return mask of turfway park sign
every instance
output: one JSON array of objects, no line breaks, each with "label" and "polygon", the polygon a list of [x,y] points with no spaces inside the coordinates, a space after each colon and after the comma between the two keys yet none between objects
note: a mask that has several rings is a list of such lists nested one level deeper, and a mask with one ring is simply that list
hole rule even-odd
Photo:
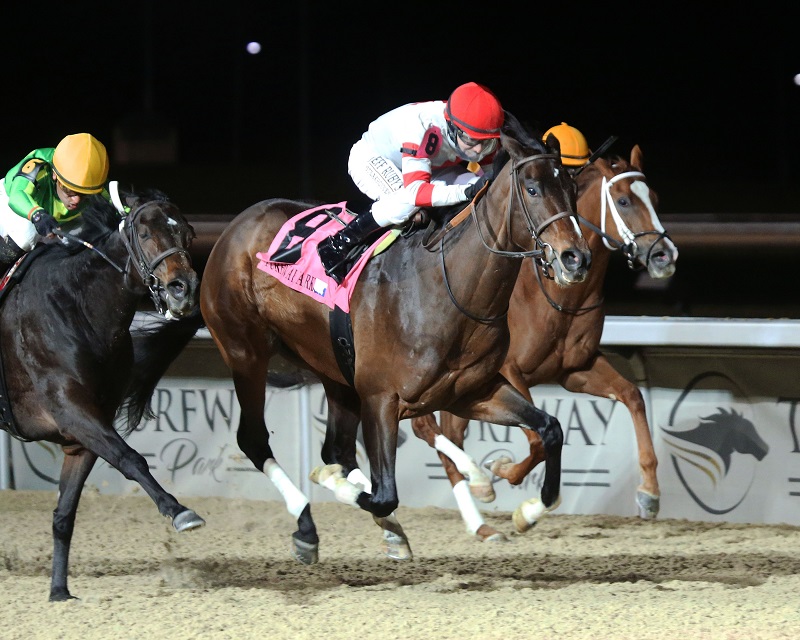
[{"label": "turfway park sign", "polygon": [[[611,352],[613,363],[629,378],[637,381],[645,396],[659,462],[659,479],[662,492],[660,516],[698,520],[800,524],[800,379],[794,374],[800,361],[798,349],[772,349],[645,346]],[[155,419],[144,422],[129,438],[130,444],[145,456],[155,477],[169,490],[181,496],[206,495],[280,500],[270,482],[242,455],[235,441],[240,411],[230,381],[225,378],[164,378],[154,397]],[[565,435],[561,513],[636,515],[634,498],[639,476],[632,421],[624,406],[611,400],[566,392],[555,385],[532,389],[537,404],[560,419]],[[271,444],[281,464],[315,501],[332,501],[332,494],[308,482],[308,472],[319,463],[325,427],[326,405],[322,388],[318,385],[294,391],[269,391],[266,412]],[[396,463],[401,505],[455,507],[452,491],[434,451],[414,436],[408,421],[402,422]],[[19,489],[56,489],[62,452],[52,444],[12,442],[14,482]],[[505,455],[518,460],[526,454],[528,444],[520,430],[476,422],[470,424],[465,448],[479,463]],[[509,511],[538,491],[540,476],[537,469],[518,487],[496,482],[497,500],[481,509]],[[87,482],[102,493],[126,493],[140,490],[101,460]],[[366,472],[369,465],[359,442],[359,459]]]}]

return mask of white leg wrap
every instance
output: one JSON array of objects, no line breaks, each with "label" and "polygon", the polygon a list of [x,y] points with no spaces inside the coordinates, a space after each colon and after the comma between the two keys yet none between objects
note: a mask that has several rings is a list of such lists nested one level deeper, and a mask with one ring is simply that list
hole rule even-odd
[{"label": "white leg wrap", "polygon": [[[336,499],[341,502],[353,506],[358,506],[356,500],[362,492],[361,488],[354,485],[344,477],[340,465],[330,465],[323,468],[319,476],[319,484],[333,492]],[[331,472],[334,467],[336,472]]]},{"label": "white leg wrap", "polygon": [[467,480],[463,480],[453,487],[453,492],[459,509],[466,526],[466,531],[474,536],[478,529],[484,524],[484,520],[475,503],[471,495]]},{"label": "white leg wrap", "polygon": [[308,498],[293,484],[286,473],[274,459],[268,459],[264,465],[264,472],[283,497],[288,511],[297,519],[309,502]]},{"label": "white leg wrap", "polygon": [[439,434],[434,437],[434,448],[452,460],[459,472],[463,475],[469,477],[471,482],[489,483],[489,480],[472,458],[443,435]]},{"label": "white leg wrap", "polygon": [[346,479],[354,485],[363,487],[363,491],[371,494],[371,481],[368,479],[360,468],[354,468],[348,475]]}]

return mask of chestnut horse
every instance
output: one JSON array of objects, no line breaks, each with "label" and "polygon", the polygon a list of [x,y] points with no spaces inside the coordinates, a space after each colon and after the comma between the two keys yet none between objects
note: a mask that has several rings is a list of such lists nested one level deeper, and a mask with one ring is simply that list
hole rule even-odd
[{"label": "chestnut horse", "polygon": [[[650,188],[642,171],[642,154],[638,145],[633,147],[629,162],[619,157],[597,160],[578,172],[578,208],[583,227],[591,230],[587,235],[593,258],[592,269],[584,282],[569,288],[562,288],[542,279],[535,266],[523,268],[511,298],[508,317],[511,334],[510,348],[500,373],[527,398],[531,400],[530,387],[544,383],[557,383],[569,391],[589,394],[622,402],[631,414],[638,447],[639,465],[643,480],[637,491],[636,502],[641,518],[655,518],[659,508],[659,487],[656,475],[657,463],[643,399],[638,387],[618,373],[599,349],[605,314],[603,306],[603,285],[612,250],[621,250],[631,268],[646,268],[652,278],[668,278],[674,273],[678,252],[657,217],[657,194]],[[503,534],[486,524],[472,501],[463,476],[447,456],[439,452],[468,530],[482,540],[502,538]],[[491,472],[515,485],[519,484],[543,458],[541,443],[535,433],[527,432],[531,453],[516,465],[506,458],[493,461],[490,466]],[[458,446],[462,446],[468,421],[462,417],[441,413],[441,433]],[[435,447],[435,436],[439,432],[434,417],[429,415],[412,421],[415,433]],[[514,511],[513,521],[518,532],[524,532],[535,523],[535,509],[524,503]],[[491,485],[471,478],[470,487],[474,496],[483,501],[495,499]]]},{"label": "chestnut horse", "polygon": [[[22,261],[11,281],[0,310],[0,360],[10,403],[0,407],[0,427],[24,441],[47,441],[61,446],[65,454],[61,470],[57,505],[53,513],[53,550],[50,601],[71,599],[67,584],[69,553],[81,491],[99,456],[129,479],[138,482],[179,532],[199,527],[205,522],[163,489],[150,473],[147,460],[129,446],[114,428],[117,413],[133,419],[126,426],[130,433],[142,416],[157,381],[199,327],[198,277],[191,265],[188,249],[194,232],[177,207],[159,192],[122,195],[113,189],[116,207],[96,195],[78,220],[80,227],[71,234],[59,232],[65,242],[38,246]],[[184,322],[166,322],[132,337],[130,328],[136,311],[145,294],[149,294],[159,312],[182,318]]]},{"label": "chestnut horse", "polygon": [[[322,383],[329,403],[328,431],[322,457],[327,466],[314,472],[314,480],[335,491],[337,499],[370,512],[387,533],[394,528],[389,517],[399,504],[394,474],[399,420],[443,409],[462,416],[535,430],[543,442],[546,470],[541,494],[543,510],[553,507],[559,496],[562,431],[558,420],[535,407],[498,373],[508,347],[507,308],[523,257],[532,256],[547,261],[559,283],[570,284],[585,279],[590,256],[575,215],[575,184],[561,164],[557,146],[550,149],[527,131],[508,113],[494,170],[495,178],[470,208],[471,215],[461,224],[447,226],[433,248],[426,247],[421,232],[404,237],[368,262],[351,297],[350,314],[356,356],[353,387],[345,380],[332,347],[329,310],[325,305],[288,287],[258,268],[258,252],[266,251],[286,220],[314,205],[285,199],[271,199],[252,206],[237,216],[216,241],[205,268],[200,302],[204,320],[232,376],[241,411],[237,443],[254,465],[274,482],[299,526],[293,537],[293,551],[299,561],[312,564],[318,560],[318,538],[307,498],[291,482],[274,457],[264,416],[265,388],[270,372],[270,359],[277,354],[309,371]],[[372,494],[345,478],[356,469],[355,445],[360,420],[370,465]]]}]

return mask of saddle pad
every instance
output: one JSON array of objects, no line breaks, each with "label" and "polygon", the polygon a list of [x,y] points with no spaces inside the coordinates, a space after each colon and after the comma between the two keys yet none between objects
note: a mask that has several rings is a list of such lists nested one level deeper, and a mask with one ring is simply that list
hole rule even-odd
[{"label": "saddle pad", "polygon": [[[349,313],[349,304],[353,289],[363,268],[371,257],[384,250],[399,234],[398,230],[389,229],[376,240],[358,259],[340,285],[326,274],[317,254],[317,246],[320,241],[342,229],[342,225],[325,212],[332,211],[346,224],[355,216],[346,210],[346,201],[342,203],[322,205],[299,213],[287,221],[275,237],[267,252],[259,252],[255,255],[259,260],[257,267],[297,291],[324,303],[331,309],[337,307]],[[280,249],[284,252],[302,242],[300,257],[292,263],[274,261],[269,258]]]}]

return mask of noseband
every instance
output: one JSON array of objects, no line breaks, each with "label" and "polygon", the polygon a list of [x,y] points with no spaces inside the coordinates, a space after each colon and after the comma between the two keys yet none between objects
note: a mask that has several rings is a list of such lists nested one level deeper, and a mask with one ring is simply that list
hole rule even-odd
[{"label": "noseband", "polygon": [[[658,243],[663,239],[671,239],[663,226],[657,229],[635,233],[630,230],[617,210],[611,191],[611,186],[619,180],[627,178],[640,178],[646,182],[644,174],[638,171],[628,171],[616,175],[609,180],[604,176],[602,182],[600,194],[601,204],[601,229],[597,227],[580,216],[580,221],[601,236],[606,247],[610,250],[621,250],[627,261],[629,268],[636,269],[637,239],[644,236],[657,235],[656,240],[649,246],[643,267],[648,268],[652,253]],[[610,212],[622,241],[615,240],[606,230],[606,212]]]},{"label": "noseband", "polygon": [[192,263],[188,249],[177,246],[171,247],[151,259],[147,258],[139,240],[139,235],[136,231],[137,223],[143,212],[149,207],[164,203],[150,201],[139,206],[132,212],[123,218],[119,226],[119,233],[128,252],[128,258],[125,269],[126,281],[130,274],[129,265],[133,265],[149,292],[158,313],[166,316],[167,308],[163,301],[166,296],[164,285],[154,272],[157,267],[167,258],[175,254],[182,254]]},{"label": "noseband", "polygon": [[519,202],[528,231],[535,242],[537,248],[529,251],[514,252],[495,249],[487,243],[478,223],[475,204],[472,204],[472,214],[482,242],[489,252],[511,258],[521,258],[532,257],[544,265],[550,266],[552,249],[548,243],[542,241],[540,236],[546,228],[558,220],[568,217],[574,217],[577,225],[578,217],[576,213],[568,211],[560,212],[547,219],[537,226],[527,207],[522,190],[519,172],[524,165],[530,162],[539,160],[558,159],[556,154],[536,154],[512,162],[510,172],[511,176],[512,190],[508,200],[508,205],[506,213],[506,227],[509,231],[509,237],[511,237],[510,231],[515,199]]}]

